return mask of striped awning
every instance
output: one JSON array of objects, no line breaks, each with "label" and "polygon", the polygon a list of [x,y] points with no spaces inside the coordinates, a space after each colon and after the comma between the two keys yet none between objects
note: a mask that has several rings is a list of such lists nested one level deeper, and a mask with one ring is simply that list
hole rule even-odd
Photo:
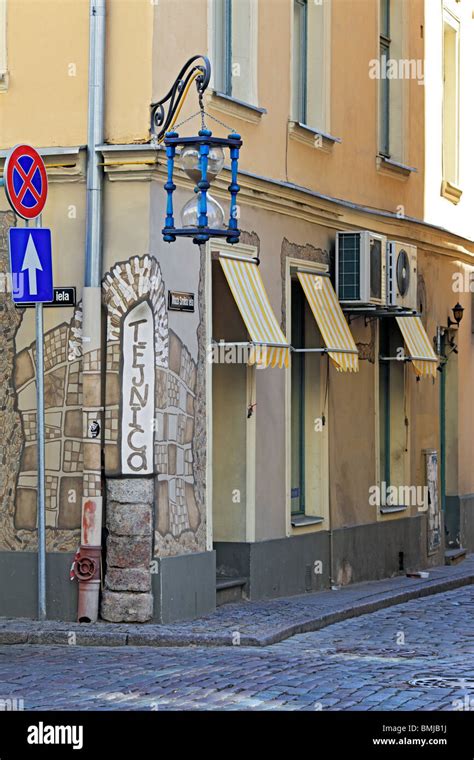
[{"label": "striped awning", "polygon": [[431,376],[436,377],[436,372],[438,360],[421,321],[420,317],[395,317],[404,338],[407,350],[410,357],[412,357],[412,364],[417,376]]},{"label": "striped awning", "polygon": [[250,353],[249,363],[258,365],[262,367],[289,367],[289,345],[280,327],[270,304],[259,270],[254,262],[233,259],[220,256],[220,262],[224,273],[251,340],[254,348]]},{"label": "striped awning", "polygon": [[307,273],[298,273],[298,277],[317,323],[331,360],[338,371],[357,372],[359,368],[357,348],[329,277]]}]

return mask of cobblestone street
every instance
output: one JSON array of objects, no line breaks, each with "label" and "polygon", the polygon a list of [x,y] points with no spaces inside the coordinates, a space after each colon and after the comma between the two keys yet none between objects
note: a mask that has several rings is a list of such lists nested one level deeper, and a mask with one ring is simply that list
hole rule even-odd
[{"label": "cobblestone street", "polygon": [[162,710],[194,709],[231,710],[265,709],[302,710],[431,710],[474,709],[474,587],[469,587],[413,601],[329,626],[320,631],[295,636],[275,645],[264,647],[106,647],[12,645],[0,647],[0,699],[23,699],[25,710],[49,709]]}]

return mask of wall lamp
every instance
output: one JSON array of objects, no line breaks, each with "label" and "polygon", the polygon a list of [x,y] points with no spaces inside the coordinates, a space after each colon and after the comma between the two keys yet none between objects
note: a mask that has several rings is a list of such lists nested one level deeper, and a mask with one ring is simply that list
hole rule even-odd
[{"label": "wall lamp", "polygon": [[447,326],[448,330],[451,329],[457,329],[463,317],[464,309],[459,302],[452,308],[453,317],[454,315],[454,320],[452,320],[448,314]]}]

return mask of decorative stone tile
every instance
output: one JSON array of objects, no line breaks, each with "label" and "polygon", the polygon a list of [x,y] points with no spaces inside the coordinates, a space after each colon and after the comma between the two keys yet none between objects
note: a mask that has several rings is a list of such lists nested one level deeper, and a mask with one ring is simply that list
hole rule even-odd
[{"label": "decorative stone tile", "polygon": [[107,442],[113,442],[118,440],[119,424],[119,412],[118,408],[113,409],[107,408],[104,415],[104,440]]},{"label": "decorative stone tile", "polygon": [[168,481],[164,480],[158,482],[158,500],[156,516],[157,514],[157,529],[163,536],[169,532],[169,504]]},{"label": "decorative stone tile", "polygon": [[166,439],[170,441],[177,441],[178,425],[178,416],[174,413],[168,413],[165,415],[166,419]]},{"label": "decorative stone tile", "polygon": [[45,459],[46,469],[51,470],[57,472],[61,470],[61,452],[62,442],[58,440],[56,441],[46,441],[45,450]]},{"label": "decorative stone tile", "polygon": [[65,384],[66,368],[64,366],[51,371],[45,375],[44,384],[44,392],[45,408],[58,407],[63,406],[64,402]]},{"label": "decorative stone tile", "polygon": [[114,443],[106,443],[104,450],[104,454],[105,470],[107,474],[116,474],[119,472],[120,464],[120,452],[118,446]]},{"label": "decorative stone tile", "polygon": [[176,475],[177,448],[175,444],[168,444],[168,467],[167,471],[169,475]]},{"label": "decorative stone tile", "polygon": [[191,443],[193,438],[194,425],[194,421],[193,417],[187,416],[185,426],[184,443]]},{"label": "decorative stone tile", "polygon": [[14,379],[15,388],[18,389],[35,377],[35,369],[29,350],[25,349],[15,356]]},{"label": "decorative stone tile", "polygon": [[20,467],[20,472],[37,472],[37,449],[36,444],[32,444],[24,447],[21,458]]},{"label": "decorative stone tile", "polygon": [[85,352],[83,355],[83,372],[100,372],[101,363],[100,358],[100,349],[94,349],[96,350]]},{"label": "decorative stone tile", "polygon": [[95,470],[99,471],[101,467],[101,445],[99,441],[95,441],[93,442],[84,442],[83,447],[83,463],[81,463],[85,470]]},{"label": "decorative stone tile", "polygon": [[[47,441],[52,440],[58,440],[62,438],[62,420],[63,416],[62,412],[46,412],[45,415],[45,436]],[[36,425],[36,418],[35,423]]]},{"label": "decorative stone tile", "polygon": [[155,375],[155,389],[156,398],[155,402],[156,408],[163,409],[169,405],[168,398],[168,380],[167,373],[163,370],[157,368]]},{"label": "decorative stone tile", "polygon": [[185,414],[179,414],[177,421],[177,442],[184,445],[185,440],[186,418]]},{"label": "decorative stone tile", "polygon": [[107,372],[106,377],[105,393],[106,401],[106,406],[112,406],[120,404],[121,394],[120,382],[118,374],[111,372]]},{"label": "decorative stone tile", "polygon": [[87,407],[101,407],[101,377],[100,373],[93,373],[83,374],[83,404]]},{"label": "decorative stone tile", "polygon": [[[46,333],[44,340],[44,370],[47,372],[54,367],[66,361],[68,350],[68,325],[63,324]],[[36,365],[36,346],[34,343],[32,347],[33,361]]]},{"label": "decorative stone tile", "polygon": [[58,515],[57,511],[56,510],[46,509],[45,512],[45,521],[46,527],[55,528],[57,527]]},{"label": "decorative stone tile", "polygon": [[194,398],[192,394],[188,392],[186,402],[186,410],[189,415],[194,415]]},{"label": "decorative stone tile", "polygon": [[169,369],[177,374],[180,374],[181,360],[182,344],[180,340],[176,334],[171,330],[169,332]]},{"label": "decorative stone tile", "polygon": [[176,455],[177,453],[176,460],[176,474],[179,475],[184,475],[184,450],[180,447],[178,447],[177,450]]},{"label": "decorative stone tile", "polygon": [[80,406],[82,403],[82,377],[80,369],[81,365],[79,361],[72,363],[69,369],[67,396],[66,402],[68,406]]},{"label": "decorative stone tile", "polygon": [[69,437],[82,438],[83,434],[83,419],[82,410],[78,409],[73,410],[67,410],[65,414],[64,434]]},{"label": "decorative stone tile", "polygon": [[111,372],[118,373],[120,368],[120,345],[118,341],[113,343],[109,342],[107,348],[106,366],[107,372]]},{"label": "decorative stone tile", "polygon": [[58,506],[58,485],[59,481],[58,477],[47,474],[45,478],[45,500],[47,508],[55,510]]},{"label": "decorative stone tile", "polygon": [[32,489],[18,488],[16,496],[16,506],[14,523],[17,530],[25,529],[31,531],[36,529],[37,517],[37,491]]},{"label": "decorative stone tile", "polygon": [[68,439],[64,443],[63,466],[63,472],[78,472],[82,470],[83,465],[82,442]]},{"label": "decorative stone tile", "polygon": [[101,477],[99,473],[85,472],[83,476],[83,497],[101,496]]},{"label": "decorative stone tile", "polygon": [[194,485],[189,483],[185,483],[185,495],[190,528],[196,532],[201,522],[201,518],[199,510],[196,501],[194,489]]},{"label": "decorative stone tile", "polygon": [[58,520],[57,527],[66,530],[72,530],[80,528],[81,522],[82,496],[82,476],[63,476],[61,479],[59,494],[59,499]]}]

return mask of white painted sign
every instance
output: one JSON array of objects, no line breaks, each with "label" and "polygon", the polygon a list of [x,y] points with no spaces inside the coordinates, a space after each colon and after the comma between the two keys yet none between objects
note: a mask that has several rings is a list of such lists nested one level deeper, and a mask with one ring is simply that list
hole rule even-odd
[{"label": "white painted sign", "polygon": [[152,310],[148,302],[144,301],[139,304],[128,313],[124,321],[122,351],[123,362],[122,387],[121,454],[123,474],[151,474],[153,470],[153,430],[155,379],[154,342],[154,323]]}]

